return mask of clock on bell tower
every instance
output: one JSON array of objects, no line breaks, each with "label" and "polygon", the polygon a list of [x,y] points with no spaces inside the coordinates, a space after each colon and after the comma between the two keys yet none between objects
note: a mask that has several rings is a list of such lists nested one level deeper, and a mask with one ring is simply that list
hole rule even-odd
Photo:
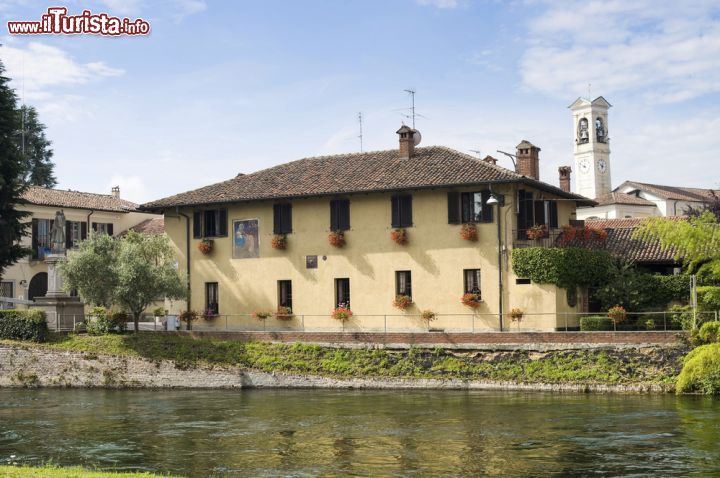
[{"label": "clock on bell tower", "polygon": [[579,98],[569,106],[572,112],[573,121],[574,153],[575,168],[578,172],[576,176],[575,192],[586,197],[593,199],[611,192],[611,182],[609,157],[610,153],[608,130],[608,110],[612,105],[600,96],[591,101],[585,98]]}]

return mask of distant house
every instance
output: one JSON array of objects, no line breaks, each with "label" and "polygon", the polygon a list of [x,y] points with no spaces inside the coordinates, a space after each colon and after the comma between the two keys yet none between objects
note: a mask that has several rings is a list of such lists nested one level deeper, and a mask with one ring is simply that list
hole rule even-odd
[{"label": "distant house", "polygon": [[[43,260],[50,251],[49,235],[57,210],[63,210],[67,221],[66,247],[69,251],[76,247],[80,241],[86,239],[91,231],[110,235],[114,235],[146,221],[151,221],[158,216],[138,211],[138,205],[121,198],[119,187],[113,188],[111,194],[99,194],[68,190],[52,189],[32,186],[28,188],[23,197],[26,202],[17,208],[31,212],[31,227],[27,229],[28,234],[21,243],[31,249],[30,255],[6,269],[0,282],[0,297],[5,297],[28,300],[44,295],[47,291],[47,266]],[[11,306],[5,302],[4,308]]]}]

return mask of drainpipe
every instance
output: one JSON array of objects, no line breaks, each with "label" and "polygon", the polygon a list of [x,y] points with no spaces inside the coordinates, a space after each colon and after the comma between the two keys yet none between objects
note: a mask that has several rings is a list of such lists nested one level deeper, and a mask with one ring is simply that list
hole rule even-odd
[{"label": "drainpipe", "polygon": [[94,210],[90,210],[90,212],[87,216],[86,220],[87,226],[86,224],[87,229],[87,233],[88,237],[89,237],[91,229],[91,225],[90,218],[94,213],[95,212]]},{"label": "drainpipe", "polygon": [[502,231],[501,226],[501,213],[502,196],[491,195],[491,196],[486,202],[487,205],[497,205],[497,231],[498,253],[498,302],[498,311],[499,329],[501,333],[503,330],[503,282],[502,278],[503,256]]},{"label": "drainpipe", "polygon": [[177,215],[185,218],[186,228],[186,261],[187,283],[187,310],[191,310],[191,275],[190,252],[190,220],[189,216],[179,211],[179,207],[176,207],[176,211]]}]

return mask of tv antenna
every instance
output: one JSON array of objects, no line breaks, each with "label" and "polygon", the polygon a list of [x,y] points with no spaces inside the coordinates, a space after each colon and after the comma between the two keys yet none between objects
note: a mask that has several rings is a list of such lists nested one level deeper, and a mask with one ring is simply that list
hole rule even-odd
[{"label": "tv antenna", "polygon": [[412,128],[415,129],[416,121],[416,117],[424,118],[425,119],[430,119],[416,112],[415,103],[415,98],[416,90],[412,89],[406,89],[402,91],[406,91],[411,97],[411,108],[401,108],[400,111],[410,111],[410,114],[401,113],[402,116],[408,119],[411,119],[412,123]]},{"label": "tv antenna", "polygon": [[510,158],[513,164],[513,167],[516,168],[516,160],[517,156],[514,154],[509,153],[499,150],[496,151]]},{"label": "tv antenna", "polygon": [[481,150],[471,149],[472,150],[468,150],[471,152],[477,154],[478,158],[481,158]]},{"label": "tv antenna", "polygon": [[359,112],[357,116],[358,117],[359,127],[359,136],[358,136],[360,143],[360,151],[362,154],[363,150],[363,117],[362,112]]}]

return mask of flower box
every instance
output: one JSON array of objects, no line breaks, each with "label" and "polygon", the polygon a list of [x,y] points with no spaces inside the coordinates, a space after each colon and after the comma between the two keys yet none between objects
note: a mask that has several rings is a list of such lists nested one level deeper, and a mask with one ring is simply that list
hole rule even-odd
[{"label": "flower box", "polygon": [[276,317],[278,320],[282,320],[286,321],[291,320],[293,319],[294,315],[291,308],[283,306],[279,306],[276,313]]},{"label": "flower box", "polygon": [[472,308],[477,308],[481,306],[482,300],[480,294],[476,293],[466,293],[461,297],[461,302],[466,306]]},{"label": "flower box", "polygon": [[273,236],[271,243],[272,248],[279,250],[283,250],[286,249],[287,245],[287,238],[285,234],[278,234]]},{"label": "flower box", "polygon": [[391,231],[391,239],[396,243],[400,245],[406,245],[408,242],[408,235],[406,229],[403,228],[399,229],[395,229]]},{"label": "flower box", "polygon": [[527,230],[526,234],[529,240],[535,240],[544,238],[548,236],[548,228],[544,225],[535,225]]},{"label": "flower box", "polygon": [[401,310],[405,310],[409,308],[413,303],[412,298],[407,295],[397,295],[393,302],[393,306]]},{"label": "flower box", "polygon": [[328,239],[329,243],[333,246],[338,248],[342,248],[346,243],[344,233],[343,231],[334,231],[329,234]]},{"label": "flower box", "polygon": [[209,239],[202,239],[198,244],[198,248],[201,253],[205,255],[206,255],[210,254],[213,250],[214,248],[214,244],[213,240]]},{"label": "flower box", "polygon": [[460,234],[461,238],[468,241],[476,241],[478,238],[477,225],[471,223],[461,225]]},{"label": "flower box", "polygon": [[347,321],[351,316],[352,318],[353,313],[350,308],[343,306],[338,306],[332,311],[331,316],[336,320],[343,321]]}]

